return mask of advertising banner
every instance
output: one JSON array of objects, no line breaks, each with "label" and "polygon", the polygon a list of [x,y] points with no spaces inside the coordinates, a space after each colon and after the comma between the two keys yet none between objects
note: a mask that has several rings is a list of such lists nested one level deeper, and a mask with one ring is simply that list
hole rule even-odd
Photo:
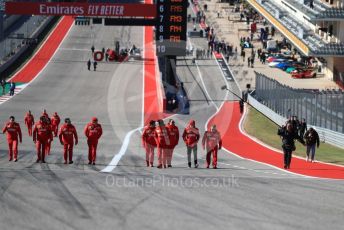
[{"label": "advertising banner", "polygon": [[84,3],[76,2],[74,3],[66,2],[6,2],[5,10],[6,14],[21,15],[59,15],[82,16],[115,17],[156,17],[156,6],[153,4],[125,4],[103,3]]}]

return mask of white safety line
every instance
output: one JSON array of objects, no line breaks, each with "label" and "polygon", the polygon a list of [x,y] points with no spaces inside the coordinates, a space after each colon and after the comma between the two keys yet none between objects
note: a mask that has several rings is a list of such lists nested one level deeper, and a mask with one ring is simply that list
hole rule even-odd
[{"label": "white safety line", "polygon": [[196,60],[195,62],[195,66],[196,65],[199,76],[200,79],[204,89],[207,95],[207,96],[210,100],[213,105],[216,109],[217,110],[218,110],[218,106],[215,103],[211,98],[209,93],[206,87],[203,79],[202,74],[201,72],[198,64]]},{"label": "white safety line", "polygon": [[[289,171],[286,170],[266,163],[257,161],[255,160],[242,157],[224,148],[223,149],[227,152],[240,158],[243,159],[250,161],[268,166],[283,172],[286,173],[311,179],[325,179],[316,177],[308,176],[301,174],[296,173]],[[246,117],[247,113],[247,109],[245,106],[243,115],[241,118],[239,124],[239,129],[242,134],[250,138],[251,140],[263,145],[265,147],[272,150],[276,151],[276,149],[272,148],[272,147],[265,144],[266,143],[259,142],[254,138],[250,136],[242,130],[244,118]],[[228,83],[223,74],[222,75],[223,77],[227,87],[228,89]],[[223,105],[222,103],[219,110],[220,110]],[[221,68],[218,63],[217,61],[217,63],[220,69]]]},{"label": "white safety line", "polygon": [[[221,56],[225,62],[228,69],[231,73],[235,83],[236,83],[237,86],[240,91],[241,95],[242,93],[241,88],[238,82],[234,76],[234,74],[231,69],[228,62],[227,62],[222,53],[221,52]],[[218,64],[219,66],[219,63]]]},{"label": "white safety line", "polygon": [[[284,153],[280,150],[270,146],[245,132],[243,129],[243,122],[247,116],[247,112],[246,107],[245,107],[243,115],[239,123],[239,129],[242,134],[249,138],[253,141],[269,149],[278,153],[282,154]],[[244,158],[225,149],[228,152],[240,158],[267,165],[279,170],[282,170],[283,172],[295,175],[302,176],[306,178],[319,179],[337,180],[339,179],[323,178],[317,177],[307,176],[300,174],[295,173],[276,167],[272,165],[250,159]],[[331,164],[332,163],[321,162],[321,163],[335,166],[344,167],[343,165]],[[240,87],[236,79],[233,74],[233,78],[235,82],[239,89],[240,89]],[[299,159],[305,160],[305,158],[304,157],[296,156],[292,156]],[[224,75],[222,74],[225,80],[227,88],[228,88],[228,83],[226,80]],[[231,71],[227,62],[226,61],[227,68]],[[220,69],[221,68],[218,62],[217,63]],[[224,59],[223,54],[221,54],[223,59]]]},{"label": "white safety line", "polygon": [[[144,126],[144,109],[145,89],[145,65],[143,62],[142,82],[142,105],[141,109],[142,113],[141,120],[141,126],[128,132],[125,137],[120,150],[113,158],[109,164],[103,169],[100,172],[108,173],[113,171],[117,166],[122,157],[124,156],[128,148],[130,140],[132,134],[138,131],[142,134],[142,129]],[[143,27],[143,47],[145,47],[145,27]],[[145,52],[143,52],[143,60],[145,60]]]},{"label": "white safety line", "polygon": [[59,50],[64,51],[81,51],[90,52],[92,51],[88,49],[84,49],[70,48],[59,48]]},{"label": "white safety line", "polygon": [[[306,178],[316,178],[314,177],[307,176],[300,174],[294,173],[280,168],[269,164],[257,161],[239,156],[239,155],[232,152],[225,148],[221,148],[224,150],[233,155],[238,157],[238,158],[250,161],[268,166],[283,172],[284,173],[288,173],[294,175],[300,176]],[[241,129],[242,125],[244,119],[242,119],[246,116],[247,110],[245,106],[243,117],[242,115],[240,122],[239,123],[239,128],[241,132],[242,133],[244,134]],[[226,87],[229,88],[229,86],[228,82],[222,72],[223,71],[221,71],[225,84],[226,82]],[[218,110],[213,116],[213,117],[220,111],[224,104],[224,102],[223,102]],[[216,61],[220,69],[222,69],[221,68],[218,62]],[[227,90],[227,94],[226,97],[228,95],[228,91]],[[207,126],[208,122],[207,124],[206,122],[206,128]],[[227,99],[227,97],[224,98]],[[208,120],[209,121],[211,118]]]},{"label": "white safety line", "polygon": [[[268,166],[276,169],[285,173],[287,173],[300,176],[307,178],[314,178],[312,177],[311,177],[299,174],[293,173],[292,172],[281,169],[272,165],[271,165],[253,160],[242,157],[224,148],[222,148],[222,149],[235,156],[241,159],[249,160],[250,161]],[[220,107],[214,106],[215,107],[217,111],[208,119],[205,125],[205,130],[207,130],[207,127],[210,120],[217,115],[223,106],[228,96],[229,92],[227,91],[223,102],[221,103]],[[229,85],[222,71],[221,70],[221,74],[223,78],[227,88],[229,88]],[[213,100],[210,96],[208,93],[208,95],[210,100],[215,104]],[[205,91],[208,92],[206,89],[205,85],[204,84]],[[220,68],[219,64],[216,60],[216,62]]]},{"label": "white safety line", "polygon": [[[125,154],[129,145],[131,136],[137,131],[141,131],[144,125],[144,91],[145,83],[144,85],[145,72],[145,68],[143,64],[143,94],[142,99],[143,97],[142,108],[142,122],[141,120],[142,127],[136,128],[127,133],[125,137],[119,153],[114,156],[112,160],[107,167],[100,171],[107,173],[112,172],[117,166],[120,160]],[[285,173],[288,173],[292,175],[300,176],[304,178],[317,178],[315,177],[311,177],[299,174],[284,170],[275,166],[265,163],[256,161],[251,159],[244,158],[224,148],[223,150],[241,159],[249,160],[250,161],[268,166],[283,172],[284,173],[269,172],[264,171],[264,173],[268,173],[276,175],[286,175]],[[215,115],[219,113],[225,102],[228,96],[229,92],[230,91],[226,91],[225,99],[224,99],[219,108],[211,97],[206,87],[201,73],[198,65],[196,61],[196,66],[203,86],[206,93],[213,105],[216,109],[216,111],[207,121],[205,125],[206,130],[209,122]],[[227,88],[229,88],[229,85],[222,71],[221,72],[223,78]],[[236,167],[242,169],[247,169],[247,168],[240,166],[232,165],[230,166]],[[241,132],[241,124],[244,116],[242,116],[239,126]],[[248,169],[250,171],[259,172],[259,171],[252,169]],[[143,40],[145,41],[145,32],[143,32]],[[185,157],[177,153],[174,154],[178,156]],[[216,60],[216,62],[220,68],[219,64]],[[171,118],[177,114],[170,116]],[[246,115],[246,108],[244,113]],[[190,43],[192,45],[190,40],[188,40]],[[144,47],[145,43],[143,41]],[[322,177],[318,179],[323,179]],[[223,164],[227,163],[220,163]]]},{"label": "white safety line", "polygon": [[[252,140],[253,141],[265,147],[266,148],[276,152],[282,155],[283,153],[284,152],[280,150],[271,146],[270,146],[256,138],[250,135],[243,130],[243,122],[246,118],[247,117],[247,113],[246,111],[243,115],[241,122],[240,120],[239,128],[241,133]],[[316,161],[322,164],[325,164],[333,166],[340,167],[344,168],[344,166],[342,165],[341,165],[330,163],[320,161]],[[293,158],[298,158],[298,159],[306,161],[306,159],[305,157],[297,156],[293,156]]]},{"label": "white safety line", "polygon": [[[216,111],[212,116],[208,117],[210,118],[206,121],[205,127],[205,130],[207,130],[207,127],[210,120],[217,115],[223,106],[228,97],[229,92],[230,91],[226,90],[226,94],[224,98],[222,103],[221,103],[220,107],[216,107],[215,105]],[[229,85],[222,71],[220,71],[226,85],[226,88],[229,88]],[[210,97],[208,98],[212,101],[214,100]],[[218,64],[219,68],[220,68],[220,67],[218,63],[216,60],[217,65]]]},{"label": "white safety line", "polygon": [[[141,126],[128,132],[125,137],[120,150],[113,158],[109,164],[102,170],[100,172],[108,173],[113,171],[117,166],[122,157],[124,156],[127,151],[130,141],[132,135],[137,131],[141,133],[144,126],[144,118],[145,114],[144,112],[145,92],[145,64],[143,64],[143,71],[142,78],[143,82],[142,85],[142,109]],[[145,30],[143,26],[143,47],[145,47]],[[168,119],[176,115],[177,114],[164,118],[163,120]],[[143,52],[143,59],[145,59],[145,52]]]},{"label": "white safety line", "polygon": [[117,166],[120,160],[125,154],[128,148],[130,141],[131,136],[137,131],[141,129],[141,127],[132,130],[127,133],[125,137],[122,145],[120,150],[118,154],[116,154],[108,165],[103,169],[100,171],[103,172],[108,173],[113,171]]},{"label": "white safety line", "polygon": [[[275,175],[287,176],[287,174],[274,172],[265,171],[264,169],[254,169],[248,168],[241,166],[231,164],[227,163],[220,162],[217,164],[221,164],[231,166],[235,168],[237,168],[245,170],[252,171],[258,173],[270,174]],[[294,176],[298,176],[300,175],[296,175],[290,174]]]}]

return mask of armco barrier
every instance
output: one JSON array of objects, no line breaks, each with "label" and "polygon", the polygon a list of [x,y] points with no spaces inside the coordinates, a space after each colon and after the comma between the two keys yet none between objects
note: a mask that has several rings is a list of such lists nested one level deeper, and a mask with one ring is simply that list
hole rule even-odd
[{"label": "armco barrier", "polygon": [[[0,67],[0,73],[2,73],[12,65],[17,62],[18,59],[28,50],[29,46],[30,45],[23,45],[20,50],[16,53],[8,60],[2,65]],[[43,30],[47,28],[53,19],[55,17],[48,17],[37,30],[33,33],[32,38],[33,39],[37,39],[39,35],[43,32]]]},{"label": "armco barrier", "polygon": [[15,23],[17,22],[17,20],[22,16],[18,15],[11,15],[7,17],[3,22],[3,31],[5,31],[9,28]]},{"label": "armco barrier", "polygon": [[21,57],[26,50],[28,49],[29,45],[25,45],[23,46],[9,59],[2,65],[0,67],[0,73],[2,73],[4,71],[17,61],[19,57]]},{"label": "armco barrier", "polygon": [[[307,126],[309,127],[312,126],[318,133],[320,138],[323,142],[331,144],[340,148],[344,148],[344,135],[340,133],[319,127],[313,126],[311,124]],[[266,106],[262,104],[249,94],[248,97],[248,101],[250,105],[256,109],[275,123],[280,126],[284,124],[287,120],[287,119],[276,113],[272,110]],[[277,129],[276,132],[277,134]]]}]

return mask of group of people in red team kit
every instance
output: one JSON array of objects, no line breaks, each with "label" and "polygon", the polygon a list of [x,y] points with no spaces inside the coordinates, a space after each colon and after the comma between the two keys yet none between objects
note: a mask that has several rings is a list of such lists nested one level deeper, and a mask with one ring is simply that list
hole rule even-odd
[{"label": "group of people in red team kit", "polygon": [[[154,157],[154,149],[157,149],[158,164],[157,168],[163,168],[172,167],[171,163],[174,149],[178,145],[179,139],[179,130],[175,123],[171,118],[166,126],[163,120],[157,120],[157,126],[155,121],[151,120],[148,125],[144,128],[141,139],[142,139],[142,144],[146,152],[146,163],[147,167],[153,167]],[[222,148],[222,143],[220,133],[216,130],[216,125],[212,125],[210,129],[204,133],[202,140],[202,147],[206,152],[206,168],[210,167],[212,156],[212,165],[215,170],[217,167],[217,151]],[[200,134],[194,120],[190,120],[190,121],[183,131],[182,138],[186,145],[188,161],[188,167],[191,168],[192,164],[191,155],[193,152],[194,158],[194,167],[198,168],[199,166],[197,158],[197,145],[200,138]]]},{"label": "group of people in red team kit", "polygon": [[[33,115],[30,110],[26,115],[24,121],[28,131],[29,136],[32,137],[36,146],[37,156],[37,163],[41,162],[45,164],[45,157],[50,154],[51,145],[53,138],[58,136],[60,142],[64,150],[64,163],[73,164],[73,146],[78,144],[78,137],[76,129],[69,118],[65,118],[65,122],[59,129],[60,119],[59,115],[55,112],[50,118],[45,109],[44,110],[38,122],[35,123]],[[4,134],[7,134],[7,138],[9,150],[9,161],[18,161],[18,141],[22,143],[22,132],[19,123],[15,122],[14,116],[11,116],[2,130]],[[95,165],[96,157],[96,153],[98,141],[102,134],[102,128],[96,117],[93,117],[90,123],[87,124],[84,129],[84,133],[87,139],[89,149],[88,156],[89,164]]]},{"label": "group of people in red team kit", "polygon": [[[60,121],[60,116],[55,112],[50,118],[45,109],[38,122],[34,123],[34,118],[30,110],[25,116],[24,121],[27,128],[29,136],[32,137],[36,147],[37,155],[37,163],[41,162],[45,164],[45,157],[50,154],[51,143],[54,137],[58,137],[63,149],[64,164],[73,164],[73,147],[78,144],[78,137],[76,129],[69,118],[65,118],[65,122],[59,129]],[[146,153],[146,163],[147,167],[153,167],[154,157],[154,150],[157,149],[158,164],[157,168],[163,168],[172,167],[172,159],[174,148],[178,145],[179,139],[179,130],[174,121],[170,119],[166,127],[163,120],[154,121],[150,121],[148,125],[144,127],[142,134],[142,143]],[[206,167],[209,168],[212,158],[212,164],[213,168],[217,169],[217,152],[222,146],[220,134],[216,129],[216,125],[212,125],[210,129],[204,133],[202,140],[202,146],[206,153]],[[188,161],[188,168],[192,166],[191,155],[193,152],[194,160],[194,167],[199,168],[197,157],[197,146],[200,138],[200,134],[194,120],[191,120],[185,128],[182,135],[183,140],[186,145]],[[7,134],[7,138],[9,150],[9,161],[18,161],[18,141],[22,143],[22,133],[19,123],[15,122],[15,118],[11,116],[2,131]],[[96,154],[98,141],[102,134],[102,128],[96,117],[93,117],[89,123],[85,126],[84,131],[89,149],[88,154],[89,164],[95,165],[96,159]]]}]

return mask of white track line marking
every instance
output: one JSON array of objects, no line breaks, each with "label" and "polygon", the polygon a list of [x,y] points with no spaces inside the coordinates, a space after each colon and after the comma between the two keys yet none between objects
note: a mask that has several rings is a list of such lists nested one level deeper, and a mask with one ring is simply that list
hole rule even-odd
[{"label": "white track line marking", "polygon": [[[269,149],[277,152],[281,154],[283,154],[284,153],[280,150],[272,147],[268,145],[254,137],[253,137],[247,133],[243,130],[243,122],[245,119],[247,115],[247,112],[245,108],[245,112],[244,112],[239,124],[239,128],[241,133],[249,138],[253,141]],[[287,173],[305,177],[305,178],[320,179],[327,179],[325,178],[313,177],[295,173],[276,167],[268,164],[249,159],[245,158],[242,157],[231,152],[226,149],[224,149],[228,152],[242,159],[244,159],[249,160],[254,162],[263,164],[268,165],[272,167],[283,171]],[[331,164],[332,163],[321,162],[321,163],[335,166],[344,167],[343,165]],[[234,80],[240,91],[241,91],[240,87],[233,73],[232,72],[233,78]],[[292,156],[299,159],[305,160],[305,158],[298,156]],[[227,62],[226,63],[226,64],[229,70],[231,71]],[[337,180],[339,179],[334,179],[326,178],[329,180]],[[227,88],[228,86],[228,85],[227,81],[225,81],[226,83]],[[223,59],[224,59],[223,54],[221,54]],[[218,63],[219,68],[221,68]],[[223,76],[225,80],[225,77]]]},{"label": "white track line marking", "polygon": [[216,109],[217,111],[218,109],[218,108],[214,101],[212,100],[210,95],[205,85],[205,83],[203,79],[202,74],[200,70],[199,66],[197,62],[197,60],[195,60],[195,62],[199,76],[200,79],[206,93],[208,98],[212,101],[211,102]]},{"label": "white track line marking", "polygon": [[[114,155],[114,156],[110,163],[103,169],[99,172],[108,173],[109,173],[113,171],[117,166],[122,157],[124,156],[128,148],[130,140],[132,134],[139,130],[142,135],[142,129],[144,126],[144,109],[145,89],[145,63],[143,63],[142,86],[142,107],[141,109],[142,113],[141,122],[141,126],[128,132],[125,137],[120,150],[118,154]],[[145,47],[145,27],[143,27],[143,47]],[[145,52],[143,52],[143,60],[145,60]]]},{"label": "white track line marking", "polygon": [[[243,115],[243,120],[239,126],[240,131],[241,133],[255,142],[271,150],[281,154],[282,156],[283,154],[284,153],[280,150],[271,146],[270,146],[256,138],[250,135],[243,130],[243,124],[242,124],[245,119],[247,115],[246,111]],[[321,163],[321,164],[325,164],[339,167],[343,167],[344,169],[344,165],[341,165],[330,163],[319,161],[315,161]],[[306,158],[305,157],[297,156],[293,156],[293,158],[297,158],[302,160],[306,160]]]},{"label": "white track line marking", "polygon": [[[124,156],[128,148],[132,134],[133,134],[137,131],[140,131],[141,134],[144,126],[144,115],[145,117],[144,111],[145,87],[145,64],[143,64],[143,73],[142,77],[143,81],[142,96],[142,109],[141,126],[128,132],[125,137],[119,153],[115,155],[109,164],[102,170],[99,172],[108,173],[109,173],[113,171],[117,166],[122,157]],[[145,30],[143,26],[143,47],[145,47]],[[172,117],[176,115],[175,113],[174,115],[166,117],[164,120]],[[155,66],[157,63],[157,61],[155,61]],[[144,51],[142,55],[145,55]],[[145,56],[142,57],[145,58]]]},{"label": "white track line marking", "polygon": [[113,171],[117,166],[120,160],[125,154],[128,148],[130,141],[131,136],[137,131],[138,131],[142,128],[141,127],[132,130],[127,133],[125,137],[122,145],[120,150],[118,154],[115,155],[111,161],[105,168],[101,170],[101,172],[108,173]]},{"label": "white track line marking", "polygon": [[64,51],[84,51],[87,52],[85,51],[90,52],[92,51],[88,49],[84,49],[70,48],[59,48],[59,50]]},{"label": "white track line marking", "polygon": [[[222,148],[222,149],[235,156],[241,159],[249,160],[250,161],[268,166],[276,169],[285,173],[287,173],[300,176],[306,178],[315,178],[299,174],[293,173],[289,171],[284,170],[275,166],[260,162],[250,159],[245,158],[238,155],[230,151],[225,148]],[[224,99],[224,102],[222,102],[219,108],[216,108],[217,111],[208,119],[205,125],[205,131],[207,128],[208,124],[211,119],[217,115],[223,106],[228,96],[228,92],[229,94],[228,90]],[[227,88],[229,88],[229,85],[222,71],[221,72],[222,75]],[[240,127],[242,120],[244,116],[243,115],[240,121],[239,126]],[[216,60],[216,62],[220,69],[222,69],[221,68],[218,62]],[[211,97],[208,99],[213,100]],[[246,110],[245,108],[245,112],[246,114]]]}]

